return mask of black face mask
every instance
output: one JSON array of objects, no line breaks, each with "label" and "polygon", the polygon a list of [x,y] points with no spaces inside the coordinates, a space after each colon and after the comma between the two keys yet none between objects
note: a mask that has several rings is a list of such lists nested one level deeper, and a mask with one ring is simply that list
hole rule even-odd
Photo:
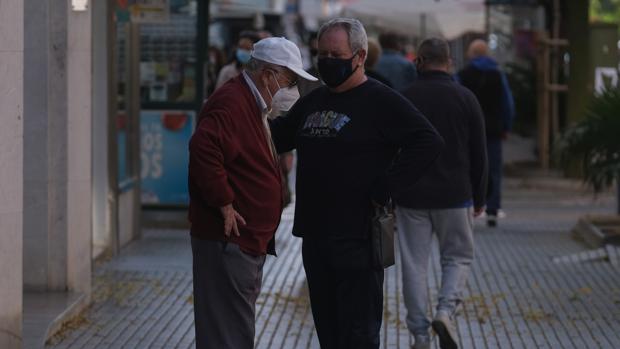
[{"label": "black face mask", "polygon": [[328,87],[336,87],[342,84],[356,71],[359,66],[354,69],[352,67],[352,62],[356,54],[355,54],[349,59],[327,58],[318,58],[318,70],[321,78]]}]

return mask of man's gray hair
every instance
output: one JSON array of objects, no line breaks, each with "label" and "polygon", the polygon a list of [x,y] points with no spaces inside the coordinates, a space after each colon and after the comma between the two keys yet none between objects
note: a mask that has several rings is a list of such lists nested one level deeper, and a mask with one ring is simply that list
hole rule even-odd
[{"label": "man's gray hair", "polygon": [[363,25],[359,20],[350,18],[335,18],[322,25],[318,33],[318,41],[324,33],[334,28],[342,28],[347,32],[349,40],[349,44],[351,51],[355,53],[362,49],[368,52],[368,41],[367,34]]}]

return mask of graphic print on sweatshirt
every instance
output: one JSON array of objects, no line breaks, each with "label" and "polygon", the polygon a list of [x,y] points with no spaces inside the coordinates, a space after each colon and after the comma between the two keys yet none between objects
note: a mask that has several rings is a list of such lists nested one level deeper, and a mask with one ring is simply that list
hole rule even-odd
[{"label": "graphic print on sweatshirt", "polygon": [[301,135],[307,137],[336,137],[340,130],[352,120],[347,115],[331,111],[320,111],[312,113],[308,116],[302,129]]}]

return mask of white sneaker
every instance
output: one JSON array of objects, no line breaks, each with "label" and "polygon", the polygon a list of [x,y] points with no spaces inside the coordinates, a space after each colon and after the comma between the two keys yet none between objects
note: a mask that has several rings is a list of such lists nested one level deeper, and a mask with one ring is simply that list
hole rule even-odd
[{"label": "white sneaker", "polygon": [[448,313],[444,311],[439,311],[432,322],[432,327],[435,332],[439,338],[440,344],[440,349],[458,349],[456,333],[453,323]]}]

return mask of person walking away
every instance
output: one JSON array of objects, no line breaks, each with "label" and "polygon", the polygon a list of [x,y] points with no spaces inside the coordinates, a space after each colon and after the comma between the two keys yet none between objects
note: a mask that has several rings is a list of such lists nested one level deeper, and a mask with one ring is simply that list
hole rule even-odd
[{"label": "person walking away", "polygon": [[208,51],[208,62],[206,72],[206,88],[207,96],[210,96],[214,92],[218,76],[226,61],[226,58],[222,50],[215,46],[209,46]]},{"label": "person walking away", "polygon": [[[403,294],[407,312],[407,325],[415,340],[414,349],[429,349],[431,345],[429,332],[431,325],[437,334],[442,349],[457,348],[457,339],[453,319],[456,308],[462,302],[462,294],[474,255],[473,218],[484,211],[487,185],[487,161],[484,118],[481,108],[474,94],[453,80],[449,72],[451,64],[448,42],[440,39],[426,39],[419,47],[417,62],[419,78],[402,93],[426,116],[446,142],[445,149],[431,168],[409,191],[395,198],[399,246],[402,266]],[[433,231],[438,237],[442,276],[435,316],[432,324],[427,315],[428,304],[427,275]]]},{"label": "person walking away", "polygon": [[365,72],[367,76],[376,80],[380,82],[389,87],[392,87],[391,83],[383,76],[377,72],[374,69],[382,53],[381,47],[379,43],[375,39],[369,38],[368,41],[368,53],[367,58],[365,62]]},{"label": "person walking away", "polygon": [[[308,73],[314,76],[318,76],[317,60],[318,52],[318,41],[316,32],[312,32],[309,36],[308,43],[308,50],[310,55],[310,59],[311,65],[307,70]],[[304,96],[308,94],[313,90],[318,87],[322,86],[322,82],[318,81],[314,82],[314,81],[301,80],[298,87],[300,95]]]},{"label": "person walking away", "polygon": [[312,313],[321,348],[326,349],[354,348],[358,349],[379,348],[383,300],[383,266],[373,265],[370,223],[374,205],[385,204],[391,194],[408,188],[418,179],[436,158],[444,142],[425,117],[408,101],[398,93],[364,74],[364,63],[367,53],[367,34],[358,19],[338,18],[325,23],[319,30],[318,71],[326,86],[320,87],[298,101],[286,116],[272,120],[271,127],[274,142],[279,153],[297,149],[297,169],[296,202],[293,235],[303,238],[302,257],[308,283]]},{"label": "person walking away", "polygon": [[253,349],[255,332],[255,303],[261,287],[263,267],[267,253],[275,254],[274,235],[280,221],[283,204],[281,174],[268,126],[267,116],[273,105],[282,105],[283,91],[294,85],[298,76],[305,79],[316,79],[303,70],[299,49],[291,42],[283,38],[267,38],[255,44],[251,59],[242,73],[225,84],[208,99],[201,110],[196,130],[190,141],[189,184],[190,201],[189,214],[193,264],[194,307],[196,339],[196,348],[201,349]]},{"label": "person walking away", "polygon": [[405,88],[415,80],[417,76],[416,68],[412,62],[406,59],[402,53],[402,47],[399,36],[394,33],[383,33],[378,37],[383,51],[381,56],[375,68],[375,71],[387,79],[391,84],[393,88],[399,91]]},{"label": "person walking away", "polygon": [[239,75],[244,66],[249,62],[253,45],[260,39],[254,31],[241,31],[234,54],[231,62],[223,67],[220,71],[217,79],[215,89],[217,89],[229,80]]},{"label": "person walking away", "polygon": [[505,75],[499,68],[497,62],[490,57],[488,46],[484,40],[475,40],[470,45],[468,51],[469,64],[457,74],[457,79],[475,94],[484,112],[486,128],[487,145],[489,160],[489,186],[486,213],[488,226],[493,227],[497,226],[497,220],[501,207],[501,194],[502,172],[502,141],[506,139],[511,129],[515,113],[514,101]]}]

